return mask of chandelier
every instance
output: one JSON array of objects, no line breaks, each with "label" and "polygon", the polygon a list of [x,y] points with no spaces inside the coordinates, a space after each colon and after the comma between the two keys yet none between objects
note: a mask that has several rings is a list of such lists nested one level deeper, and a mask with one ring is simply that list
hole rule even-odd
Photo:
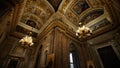
[{"label": "chandelier", "polygon": [[91,30],[87,27],[83,25],[82,24],[80,21],[78,29],[76,31],[76,36],[78,36],[78,38],[85,38],[92,35],[92,30]]},{"label": "chandelier", "polygon": [[32,36],[29,36],[33,33],[31,32],[30,31],[29,35],[27,35],[21,39],[20,40],[19,42],[23,45],[22,46],[26,47],[31,46],[34,44],[33,41]]}]

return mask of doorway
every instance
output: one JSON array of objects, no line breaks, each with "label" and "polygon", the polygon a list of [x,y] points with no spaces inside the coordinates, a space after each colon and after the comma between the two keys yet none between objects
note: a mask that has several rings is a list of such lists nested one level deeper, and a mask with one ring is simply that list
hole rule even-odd
[{"label": "doorway", "polygon": [[102,61],[104,68],[120,68],[120,61],[117,56],[115,52],[112,47],[113,46],[108,46],[101,48],[97,49],[98,52],[100,56],[100,58]]}]

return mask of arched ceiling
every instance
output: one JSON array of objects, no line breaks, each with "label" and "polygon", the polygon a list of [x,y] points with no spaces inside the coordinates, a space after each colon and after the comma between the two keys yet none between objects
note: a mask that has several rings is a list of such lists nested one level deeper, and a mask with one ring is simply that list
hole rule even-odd
[{"label": "arched ceiling", "polygon": [[[26,3],[24,6],[24,9],[22,14],[20,15],[22,15],[20,19],[20,23],[19,21],[16,26],[16,31],[21,33],[25,33],[27,30],[30,31],[32,30],[34,33],[34,37],[37,37],[37,35],[40,31],[43,26],[51,19],[52,19],[52,17],[56,15],[57,17],[58,13],[58,12],[62,14],[67,20],[67,22],[64,22],[69,26],[75,31],[76,29],[70,26],[75,26],[77,29],[79,22],[83,22],[83,24],[89,27],[93,30],[96,30],[102,28],[107,25],[111,24],[111,20],[109,16],[109,15],[106,10],[103,6],[100,1],[96,0],[91,0],[93,1],[89,0],[23,0],[27,2]],[[33,27],[29,25],[32,25],[30,24],[25,24],[30,22],[31,22],[32,22],[32,24],[36,23]]]}]

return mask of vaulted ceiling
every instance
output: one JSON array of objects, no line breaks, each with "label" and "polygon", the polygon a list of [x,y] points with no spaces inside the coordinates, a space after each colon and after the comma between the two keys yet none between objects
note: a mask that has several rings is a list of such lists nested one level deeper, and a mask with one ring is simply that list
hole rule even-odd
[{"label": "vaulted ceiling", "polygon": [[[79,22],[81,22],[85,25],[89,27],[96,33],[99,31],[100,32],[105,29],[108,28],[112,27],[112,21],[107,10],[105,8],[101,3],[100,1],[94,0],[90,1],[92,0],[23,0],[20,2],[21,6],[23,6],[22,10],[20,15],[21,15],[19,21],[15,23],[18,24],[14,27],[17,27],[14,29],[18,32],[28,34],[24,32],[30,31],[32,30],[35,38],[36,37],[37,37],[40,32],[41,28],[50,20],[56,15],[57,17],[58,13],[62,14],[60,15],[66,18],[66,22],[65,23],[75,31],[77,29]],[[17,0],[15,0],[12,2],[13,1],[9,0],[8,4],[9,3],[14,3],[14,2],[19,3]],[[7,7],[2,7],[0,10],[2,10]],[[8,2],[3,2],[6,3]],[[14,4],[13,5],[14,7]]]}]

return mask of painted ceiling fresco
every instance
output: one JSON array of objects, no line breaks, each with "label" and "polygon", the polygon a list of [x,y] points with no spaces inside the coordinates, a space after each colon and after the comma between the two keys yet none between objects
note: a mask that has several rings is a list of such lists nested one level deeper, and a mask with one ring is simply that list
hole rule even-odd
[{"label": "painted ceiling fresco", "polygon": [[85,23],[82,24],[86,24],[100,16],[105,12],[101,9],[97,9],[99,10],[95,10],[91,12],[90,12],[83,17],[80,21]]},{"label": "painted ceiling fresco", "polygon": [[89,5],[85,2],[87,1],[80,1],[76,2],[76,3],[73,7],[74,12],[75,12],[79,15],[84,11],[89,8]]},{"label": "painted ceiling fresco", "polygon": [[93,31],[95,31],[108,25],[111,24],[109,20],[106,18],[104,19],[103,19],[90,27]]}]

